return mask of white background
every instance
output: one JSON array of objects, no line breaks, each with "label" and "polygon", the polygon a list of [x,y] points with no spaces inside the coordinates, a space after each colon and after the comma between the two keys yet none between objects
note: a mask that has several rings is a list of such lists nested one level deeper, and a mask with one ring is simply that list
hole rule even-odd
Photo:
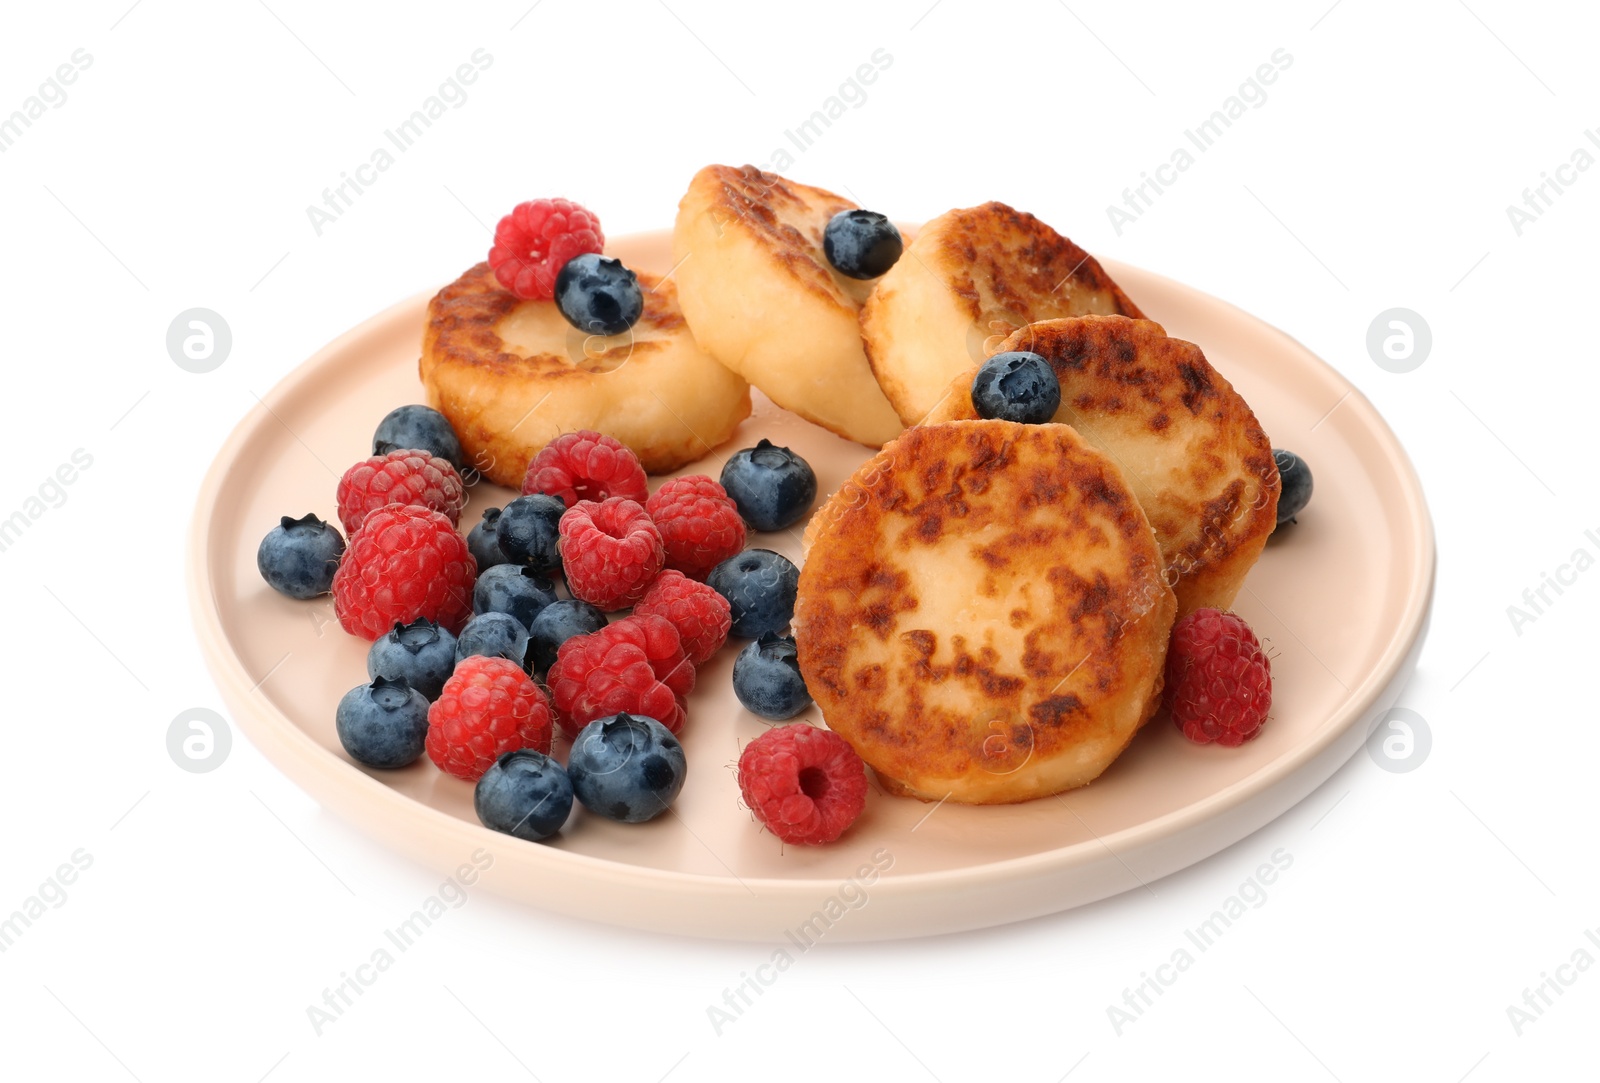
[{"label": "white background", "polygon": [[[395,3],[358,8],[291,0],[11,5],[0,45],[0,116],[16,107],[80,47],[93,64],[0,158],[5,387],[0,517],[11,514],[79,447],[94,463],[0,560],[6,605],[2,913],[24,902],[79,848],[94,863],[0,959],[5,1074],[108,1079],[522,1078],[571,1079],[924,1078],[1088,1081],[1138,1078],[1507,1080],[1588,1074],[1600,974],[1589,970],[1519,1035],[1506,1012],[1600,927],[1595,850],[1595,572],[1518,632],[1505,611],[1600,528],[1592,475],[1594,253],[1600,170],[1585,173],[1519,236],[1505,211],[1600,128],[1591,5],[1442,0],[1139,5],[1079,0],[771,4]],[[183,539],[199,479],[227,432],[282,375],[346,327],[482,258],[489,225],[520,199],[562,193],[599,210],[609,234],[668,225],[687,177],[707,161],[760,162],[880,46],[894,62],[791,171],[907,220],[995,197],[1037,212],[1093,251],[1150,267],[1223,297],[1285,329],[1344,372],[1390,419],[1424,478],[1440,540],[1438,607],[1417,675],[1400,702],[1426,717],[1434,747],[1412,774],[1381,772],[1364,752],[1271,827],[1183,873],[1083,910],[972,935],[880,945],[821,944],[719,1037],[705,1014],[771,947],[656,938],[568,921],[474,894],[319,1037],[305,1012],[438,884],[438,877],[369,843],[321,810],[239,736],[220,770],[191,776],[168,759],[164,733],[178,711],[223,705],[198,658],[182,593]],[[472,92],[319,238],[305,212],[478,47],[494,57]],[[1279,47],[1294,57],[1267,97],[1120,236],[1104,211]],[[1266,899],[1120,1036],[1106,1012],[1280,846],[1295,858]],[[235,336],[229,360],[206,376],[179,370],[163,346],[172,316],[197,305],[223,313]],[[1401,305],[1432,326],[1433,352],[1416,372],[1384,372],[1364,345],[1373,316]]]}]

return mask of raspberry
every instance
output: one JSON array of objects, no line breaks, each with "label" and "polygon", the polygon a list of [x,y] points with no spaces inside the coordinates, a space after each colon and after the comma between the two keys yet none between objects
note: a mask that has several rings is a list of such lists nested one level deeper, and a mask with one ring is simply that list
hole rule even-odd
[{"label": "raspberry", "polygon": [[562,644],[547,677],[560,727],[569,736],[574,736],[590,721],[623,712],[655,719],[677,734],[686,720],[684,700],[695,685],[695,669],[683,653],[676,631],[668,620],[658,615],[633,615],[613,622],[595,633],[573,637]]},{"label": "raspberry", "polygon": [[1272,692],[1270,662],[1248,624],[1236,614],[1204,607],[1189,614],[1175,624],[1166,661],[1164,699],[1175,723],[1191,741],[1234,747],[1258,736],[1269,712]]},{"label": "raspberry", "polygon": [[460,475],[448,461],[421,450],[398,449],[383,455],[375,455],[351,467],[341,478],[337,487],[338,512],[348,534],[357,531],[367,515],[378,508],[394,504],[406,504],[427,507],[448,517],[452,525],[457,524],[466,499],[466,490]]},{"label": "raspberry", "polygon": [[522,488],[523,495],[543,493],[560,498],[568,508],[582,500],[600,501],[610,497],[623,497],[644,503],[648,496],[646,475],[636,455],[614,438],[588,429],[562,435],[541,449],[529,464]]},{"label": "raspberry", "polygon": [[735,505],[721,484],[705,475],[692,475],[666,481],[646,502],[646,507],[661,533],[666,553],[666,565],[695,580],[703,580],[718,563],[742,551],[746,538],[746,526]]},{"label": "raspberry", "polygon": [[738,761],[738,777],[741,793],[747,806],[779,839],[787,843],[817,844],[835,841],[860,815],[866,801],[867,781],[863,761],[843,738],[831,731],[799,723],[771,728],[746,746]]},{"label": "raspberry", "polygon": [[658,615],[670,621],[678,633],[685,655],[694,666],[701,666],[725,643],[731,624],[731,613],[729,603],[713,589],[674,570],[664,570],[633,608],[634,615]]},{"label": "raspberry", "polygon": [[559,549],[568,587],[573,596],[609,612],[627,607],[640,600],[660,571],[665,559],[660,533],[641,505],[633,500],[613,496],[601,502],[580,501],[561,517],[559,525]]},{"label": "raspberry", "polygon": [[396,623],[409,624],[421,616],[458,634],[472,612],[476,567],[466,543],[443,514],[416,505],[387,505],[367,514],[361,529],[354,534],[332,584],[336,615],[345,632],[373,641],[388,632]]},{"label": "raspberry", "polygon": [[553,733],[551,713],[545,694],[516,663],[506,659],[474,655],[461,660],[429,711],[426,749],[430,758],[445,773],[475,783],[502,753],[531,748],[547,755],[551,749]]},{"label": "raspberry", "polygon": [[537,199],[519,204],[497,224],[488,262],[500,284],[518,297],[527,300],[548,300],[553,299],[556,277],[567,261],[582,253],[603,251],[604,239],[598,218],[580,205],[565,199]]}]

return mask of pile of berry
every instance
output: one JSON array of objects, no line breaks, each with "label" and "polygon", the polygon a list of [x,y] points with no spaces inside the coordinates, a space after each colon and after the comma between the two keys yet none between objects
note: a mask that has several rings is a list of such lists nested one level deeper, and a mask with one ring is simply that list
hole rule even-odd
[{"label": "pile of berry", "polygon": [[[684,785],[687,765],[680,740],[697,671],[734,636],[750,639],[733,664],[733,691],[750,711],[773,722],[792,718],[811,704],[789,629],[799,570],[777,551],[746,546],[747,530],[781,530],[804,518],[816,496],[816,477],[802,458],[765,440],[730,457],[718,481],[702,474],[666,480],[652,494],[637,456],[613,438],[585,430],[552,441],[529,464],[521,497],[487,510],[464,536],[457,530],[468,493],[461,445],[444,416],[425,406],[404,406],[387,415],[374,435],[374,455],[350,468],[337,483],[336,504],[346,535],[314,515],[284,520],[261,541],[257,565],[270,586],[296,599],[330,593],[342,629],[370,641],[366,683],[354,687],[337,704],[336,731],[348,755],[367,767],[396,770],[427,756],[441,771],[476,784],[475,807],[484,825],[531,841],[548,837],[567,823],[574,800],[594,814],[628,823],[648,821],[666,810]],[[786,842],[817,843],[834,840],[865,806],[865,766],[839,737],[804,723],[775,728],[749,744],[738,764],[742,796],[759,820]],[[564,764],[555,757],[558,736],[570,740]]]}]

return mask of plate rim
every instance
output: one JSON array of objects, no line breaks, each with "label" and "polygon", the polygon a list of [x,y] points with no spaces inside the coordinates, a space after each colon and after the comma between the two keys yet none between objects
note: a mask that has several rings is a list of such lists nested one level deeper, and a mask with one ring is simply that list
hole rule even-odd
[{"label": "plate rim", "polygon": [[[1228,311],[1229,318],[1272,333],[1349,393],[1338,404],[1360,412],[1364,430],[1376,436],[1388,461],[1402,468],[1395,472],[1416,537],[1403,616],[1377,662],[1312,737],[1250,775],[1189,805],[1124,828],[1035,853],[951,869],[879,877],[873,888],[874,897],[919,894],[930,888],[957,889],[1059,874],[1088,863],[1102,847],[1114,855],[1138,850],[1234,812],[1252,798],[1264,798],[1330,750],[1414,664],[1428,624],[1437,578],[1436,535],[1421,481],[1401,441],[1364,393],[1339,371],[1287,332],[1227,301],[1168,276],[1117,260],[1101,259],[1108,272],[1154,279]],[[215,453],[198,490],[187,533],[186,588],[200,651],[238,726],[271,764],[324,807],[394,851],[397,847],[353,810],[360,802],[376,802],[404,817],[420,814],[459,844],[461,853],[504,842],[504,836],[405,795],[324,748],[279,709],[260,697],[228,639],[210,580],[211,515],[228,472],[243,446],[272,415],[264,399],[293,394],[325,364],[324,357],[424,306],[438,290],[433,287],[386,306],[326,342],[277,381],[262,399],[237,421]],[[582,868],[585,876],[645,889],[737,898],[752,888],[781,901],[813,902],[839,887],[838,876],[764,877],[723,876],[629,864],[571,850],[529,846],[527,855],[556,871]],[[1158,875],[1165,876],[1188,867],[1245,838],[1287,809]],[[659,243],[669,229],[618,235],[616,243]],[[1325,776],[1288,804],[1291,809],[1325,781]],[[428,863],[417,851],[400,849],[405,858]],[[1333,764],[1336,771],[1354,750]],[[548,908],[567,912],[552,899]]]}]

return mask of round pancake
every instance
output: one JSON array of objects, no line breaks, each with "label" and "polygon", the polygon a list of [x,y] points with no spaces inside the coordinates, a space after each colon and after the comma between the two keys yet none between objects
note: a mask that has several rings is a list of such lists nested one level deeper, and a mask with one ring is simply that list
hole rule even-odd
[{"label": "round pancake", "polygon": [[645,300],[642,318],[627,333],[592,337],[568,324],[553,301],[521,300],[499,285],[487,264],[480,262],[430,301],[419,369],[429,403],[447,416],[474,467],[498,484],[519,490],[529,461],[546,444],[563,433],[586,429],[610,435],[636,452],[648,474],[667,473],[704,456],[727,439],[751,410],[748,384],[700,350],[678,308],[674,284],[650,273],[637,273]]},{"label": "round pancake", "polygon": [[1017,802],[1082,786],[1104,771],[1156,709],[1175,602],[1150,525],[1116,467],[1068,426],[971,421],[913,427],[871,459],[812,517],[793,623],[802,673],[829,727],[842,735],[893,791],[926,799],[981,804]]},{"label": "round pancake", "polygon": [[870,366],[881,388],[906,426],[923,422],[955,374],[988,356],[994,343],[1033,321],[1095,313],[1139,317],[1143,314],[1091,255],[1035,217],[995,201],[973,208],[951,210],[924,225],[899,260],[881,279],[860,313],[861,332]]},{"label": "round pancake", "polygon": [[834,271],[821,249],[824,229],[834,214],[857,206],[843,197],[748,166],[740,168],[712,165],[697,173],[680,203],[673,234],[673,254],[682,308],[697,339],[707,352],[761,390],[777,404],[847,439],[877,447],[898,434],[902,424],[876,383],[863,350],[857,313],[876,283],[848,278]]},{"label": "round pancake", "polygon": [[[1158,323],[1115,316],[1084,316],[1038,322],[1013,334],[995,350],[1031,350],[1046,358],[1062,384],[1061,404],[1053,420],[1073,426],[1092,445],[1111,457],[1120,467],[1156,533],[1178,601],[1180,617],[1199,607],[1229,608],[1275,527],[1280,484],[1270,442],[1249,406],[1193,343],[1169,337]],[[976,417],[969,391],[978,367],[973,364],[954,378],[928,419],[935,422]]]}]

